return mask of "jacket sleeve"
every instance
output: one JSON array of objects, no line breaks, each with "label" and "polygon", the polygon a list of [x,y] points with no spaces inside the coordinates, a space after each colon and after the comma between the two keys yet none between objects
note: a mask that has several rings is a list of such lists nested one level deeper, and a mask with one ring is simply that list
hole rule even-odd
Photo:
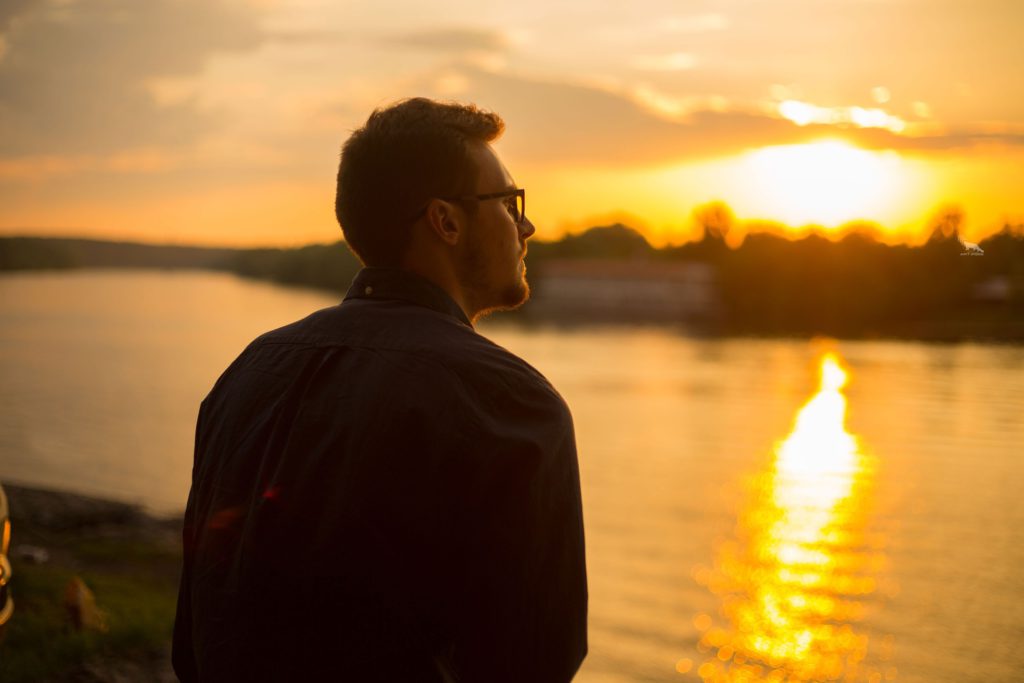
[{"label": "jacket sleeve", "polygon": [[473,459],[480,466],[475,488],[457,528],[464,533],[464,565],[454,607],[455,637],[447,657],[451,678],[459,683],[508,682],[562,683],[572,679],[587,653],[587,583],[579,471],[571,415],[559,396],[538,404],[505,406],[499,419],[484,419],[480,432],[472,441]]},{"label": "jacket sleeve", "polygon": [[193,485],[190,489],[183,520],[182,543],[182,566],[172,640],[172,665],[180,683],[198,683],[199,677],[193,650],[191,591],[192,569],[195,541],[194,537],[196,510],[195,470],[201,456],[201,446],[204,436],[203,430],[207,422],[204,415],[206,402],[200,404],[196,428],[193,467]]},{"label": "jacket sleeve", "polygon": [[[191,597],[191,571],[190,554],[187,548],[189,541],[185,540],[186,549],[184,554],[172,640],[172,665],[180,683],[197,683],[199,679],[193,650]],[[183,536],[189,536],[192,526],[192,511],[190,506],[186,513]]]}]

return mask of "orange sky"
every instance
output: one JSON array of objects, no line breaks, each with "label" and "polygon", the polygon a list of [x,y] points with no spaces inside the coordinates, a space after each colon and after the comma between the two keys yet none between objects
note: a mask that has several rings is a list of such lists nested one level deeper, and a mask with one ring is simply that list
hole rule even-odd
[{"label": "orange sky", "polygon": [[245,245],[326,242],[341,237],[333,216],[334,175],[340,143],[375,107],[412,94],[470,101],[502,113],[509,128],[497,147],[529,198],[529,212],[543,238],[618,219],[643,229],[655,243],[679,242],[693,235],[693,208],[710,201],[726,201],[739,218],[836,227],[853,220],[874,220],[895,240],[920,240],[932,215],[948,204],[964,209],[966,237],[977,240],[1007,221],[1024,222],[1024,92],[1018,82],[1024,67],[1024,3],[1008,0],[697,0],[686,3],[640,0],[620,6],[592,1],[492,3],[293,0],[7,0],[0,8],[0,233],[101,236],[162,242]]}]

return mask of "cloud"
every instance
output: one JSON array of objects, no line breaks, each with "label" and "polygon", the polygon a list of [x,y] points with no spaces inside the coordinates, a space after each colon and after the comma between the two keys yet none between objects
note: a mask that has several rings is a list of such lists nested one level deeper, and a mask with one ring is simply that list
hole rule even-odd
[{"label": "cloud", "polygon": [[57,177],[76,175],[88,172],[111,173],[151,173],[164,171],[177,167],[181,161],[180,155],[160,149],[149,149],[141,148],[104,156],[86,155],[42,155],[24,156],[11,159],[0,158],[0,180],[23,181],[39,181]]},{"label": "cloud", "polygon": [[1024,135],[967,131],[913,137],[882,129],[857,128],[847,125],[813,124],[802,126],[773,114],[756,111],[723,110],[719,107],[692,111],[678,118],[663,115],[627,93],[562,82],[534,80],[504,73],[489,72],[466,66],[448,67],[420,85],[425,94],[450,98],[452,93],[444,87],[457,73],[460,84],[458,97],[499,112],[508,124],[504,149],[523,160],[552,164],[637,165],[665,164],[714,158],[765,146],[795,144],[830,138],[842,138],[867,149],[888,149],[923,152],[964,148],[983,143],[1024,145]]},{"label": "cloud", "polygon": [[[767,144],[793,143],[814,138],[813,127],[799,127],[787,121],[754,113],[703,111],[694,112],[680,120],[672,120],[654,113],[626,95],[592,87],[559,82],[534,80],[464,67],[458,71],[464,79],[462,97],[499,112],[510,126],[506,135],[506,148],[521,158],[559,163],[643,165],[713,157]],[[424,86],[434,93],[441,84],[432,82]],[[446,78],[451,78],[452,68],[444,72]]]},{"label": "cloud", "polygon": [[349,32],[330,29],[305,29],[273,30],[266,33],[267,41],[288,44],[317,44],[360,43],[365,45],[391,48],[398,47],[439,53],[458,54],[472,52],[505,52],[512,48],[515,42],[510,34],[495,29],[466,27],[438,27],[401,33],[387,33],[377,34],[362,32]]},{"label": "cloud", "polygon": [[85,0],[63,4],[21,1],[5,7],[0,16],[6,52],[0,64],[0,155],[109,153],[140,146],[188,143],[218,124],[215,114],[200,111],[191,100],[162,104],[154,99],[148,85],[155,80],[198,75],[211,56],[220,52],[255,48],[262,40],[254,13],[226,0]]},{"label": "cloud", "polygon": [[844,130],[846,138],[866,149],[890,149],[898,151],[917,152],[921,153],[961,150],[986,145],[992,146],[1015,147],[1024,146],[1024,133],[1012,131],[994,132],[982,130],[956,129],[945,132],[923,135],[897,135],[884,130],[863,128],[863,129]]},{"label": "cloud", "polygon": [[719,31],[727,29],[731,23],[725,15],[718,13],[706,13],[706,14],[686,16],[668,17],[661,21],[660,25],[663,31],[671,33],[697,33]]},{"label": "cloud", "polygon": [[631,60],[631,65],[638,70],[659,71],[673,72],[692,69],[697,65],[697,60],[693,55],[683,52],[674,52],[669,54],[649,55],[639,55]]},{"label": "cloud", "polygon": [[473,51],[503,52],[511,48],[511,41],[508,35],[500,31],[482,28],[437,28],[389,36],[384,41],[397,46],[421,49],[430,51],[459,53]]},{"label": "cloud", "polygon": [[30,8],[33,4],[37,4],[37,0],[5,0],[0,6],[0,33],[4,32],[13,21],[16,18],[24,13],[26,9]]},{"label": "cloud", "polygon": [[280,29],[268,31],[265,36],[269,42],[304,45],[309,44],[361,44],[365,46],[392,49],[396,47],[452,55],[471,53],[504,53],[511,49],[516,42],[510,34],[495,29],[466,27],[439,27],[400,33],[375,33],[344,31],[329,29]]}]

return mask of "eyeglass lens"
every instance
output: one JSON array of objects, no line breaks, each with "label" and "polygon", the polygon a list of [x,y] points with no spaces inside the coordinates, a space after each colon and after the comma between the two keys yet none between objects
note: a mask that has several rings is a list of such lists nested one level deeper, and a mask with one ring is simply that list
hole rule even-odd
[{"label": "eyeglass lens", "polygon": [[524,213],[524,197],[518,194],[508,197],[505,201],[506,207],[510,214],[517,223],[522,221]]}]

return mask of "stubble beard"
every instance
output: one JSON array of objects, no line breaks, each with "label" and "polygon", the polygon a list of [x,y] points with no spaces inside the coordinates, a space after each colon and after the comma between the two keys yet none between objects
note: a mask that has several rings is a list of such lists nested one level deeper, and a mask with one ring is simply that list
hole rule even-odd
[{"label": "stubble beard", "polygon": [[477,311],[474,320],[494,312],[517,309],[530,298],[530,289],[525,272],[525,264],[521,272],[518,260],[515,269],[515,275],[497,289],[490,281],[493,274],[489,272],[489,267],[479,243],[473,241],[467,250],[463,268],[464,281],[473,298],[474,307]]}]

